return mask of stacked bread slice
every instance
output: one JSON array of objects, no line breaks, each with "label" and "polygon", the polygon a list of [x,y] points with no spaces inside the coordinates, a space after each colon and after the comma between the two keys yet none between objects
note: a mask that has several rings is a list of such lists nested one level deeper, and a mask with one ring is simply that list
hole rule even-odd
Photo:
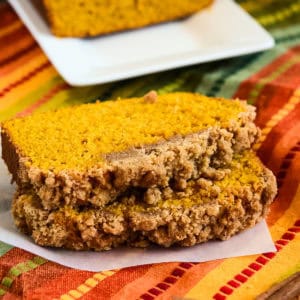
[{"label": "stacked bread slice", "polygon": [[259,160],[251,149],[259,135],[259,129],[254,125],[255,109],[242,101],[211,98],[196,94],[176,93],[158,96],[153,92],[141,98],[123,99],[81,105],[50,112],[36,113],[28,117],[13,119],[2,123],[2,155],[18,187],[12,208],[16,226],[23,232],[30,235],[39,245],[81,250],[105,250],[125,244],[142,247],[154,243],[167,247],[174,244],[188,246],[214,239],[227,239],[238,232],[253,226],[265,216],[276,193],[276,182],[274,176]]}]

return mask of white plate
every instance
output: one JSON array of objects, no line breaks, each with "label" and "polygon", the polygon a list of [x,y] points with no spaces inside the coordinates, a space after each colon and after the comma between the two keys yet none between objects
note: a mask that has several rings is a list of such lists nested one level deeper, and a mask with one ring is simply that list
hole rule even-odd
[{"label": "white plate", "polygon": [[48,25],[30,0],[8,0],[24,22],[58,71],[69,84],[80,86],[107,82],[178,67],[246,54],[271,48],[274,44],[272,37],[250,16],[231,0],[215,0],[214,4],[201,12],[186,19],[140,29],[99,37],[86,39],[74,38],[57,38],[50,33]]}]

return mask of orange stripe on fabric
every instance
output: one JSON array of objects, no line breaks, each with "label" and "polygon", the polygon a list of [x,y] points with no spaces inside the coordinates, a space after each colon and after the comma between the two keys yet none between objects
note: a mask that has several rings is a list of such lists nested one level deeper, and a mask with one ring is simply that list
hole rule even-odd
[{"label": "orange stripe on fabric", "polygon": [[60,296],[58,299],[63,300],[68,300],[79,299],[95,287],[102,281],[117,273],[120,270],[113,270],[109,271],[105,271],[99,272],[95,274],[89,278],[84,282],[75,288]]},{"label": "orange stripe on fabric", "polygon": [[[223,300],[227,299],[227,297],[231,295],[246,282],[249,278],[253,276],[265,266],[269,262],[276,257],[277,253],[275,251],[270,253],[265,253],[259,256],[251,263],[232,278],[226,283],[222,286],[218,290],[213,297],[213,299],[218,300]],[[277,250],[280,251],[290,243],[295,237],[295,235],[300,235],[300,218],[293,224],[293,227],[289,228],[281,237],[280,239],[275,242]]]},{"label": "orange stripe on fabric", "polygon": [[1,294],[3,295],[10,291],[11,291],[12,286],[16,279],[21,275],[37,268],[41,265],[47,262],[48,261],[38,256],[34,256],[31,260],[27,260],[11,267],[4,277],[0,280],[0,288],[2,293]]},{"label": "orange stripe on fabric", "polygon": [[111,300],[125,299],[130,296],[133,299],[138,299],[140,295],[144,294],[148,290],[154,287],[159,283],[164,280],[164,278],[168,276],[178,265],[178,263],[161,263],[159,264],[154,264],[148,269],[146,273],[141,276],[127,285],[117,293],[111,297]]},{"label": "orange stripe on fabric", "polygon": [[51,65],[49,61],[46,61],[32,70],[28,73],[19,79],[5,87],[4,89],[0,90],[0,98],[3,97],[17,87],[23,84],[27,81],[29,80],[40,72],[47,68],[49,68]]},{"label": "orange stripe on fabric", "polygon": [[[71,290],[75,289],[93,275],[95,273],[91,272],[78,270],[62,266],[53,262],[48,262],[46,267],[42,266],[39,268],[29,276],[23,279],[24,291],[29,299],[56,299]],[[33,281],[40,283],[35,286],[31,286]]]},{"label": "orange stripe on fabric", "polygon": [[38,47],[36,43],[34,41],[33,43],[28,45],[27,47],[23,48],[19,51],[10,56],[9,56],[5,59],[1,61],[0,62],[0,68],[2,68],[6,65],[14,63],[17,60],[28,53],[29,53],[34,50]]},{"label": "orange stripe on fabric", "polygon": [[97,299],[101,294],[101,299],[127,299],[130,294],[132,298],[131,292],[122,293],[123,296],[117,296],[119,291],[125,291],[132,283],[141,278],[152,268],[152,265],[141,265],[143,266],[131,267],[125,268],[117,272],[114,276],[110,277],[106,280],[102,281],[95,287],[86,294],[83,298],[86,299]]},{"label": "orange stripe on fabric", "polygon": [[271,83],[266,85],[262,90],[260,94],[256,100],[257,114],[256,121],[255,119],[256,124],[262,128],[265,127],[270,118],[280,110],[292,96],[294,92],[300,85],[300,63],[297,63],[276,79]]},{"label": "orange stripe on fabric", "polygon": [[225,260],[221,259],[208,262],[194,264],[186,263],[179,263],[178,266],[173,269],[162,281],[146,291],[144,294],[140,295],[139,299],[144,299],[148,297],[163,299],[171,299],[175,295],[178,297],[182,297],[194,286],[208,273],[217,267]]},{"label": "orange stripe on fabric", "polygon": [[[279,187],[279,191],[276,200],[272,203],[270,212],[267,218],[267,222],[269,226],[274,225],[278,219],[282,216],[289,207],[292,200],[299,184],[300,180],[300,161],[300,151],[294,149],[300,149],[300,143],[298,142],[293,145],[281,161],[282,166],[288,165],[288,167],[282,168],[276,174]],[[300,125],[299,123],[298,129],[300,129]]]},{"label": "orange stripe on fabric", "polygon": [[[22,26],[21,26],[14,31],[11,32],[2,36],[0,36],[0,43],[3,47],[6,46],[12,45],[13,43],[17,41],[17,39],[21,39],[25,37],[31,36],[31,35],[25,26],[22,23]],[[8,27],[5,27],[2,29],[6,28]]]},{"label": "orange stripe on fabric", "polygon": [[[218,286],[221,288],[228,283],[232,281],[233,285],[235,281],[239,284],[242,284],[247,281],[247,285],[245,285],[244,292],[247,288],[252,289],[259,288],[263,285],[258,284],[256,285],[251,285],[255,277],[250,274],[247,270],[250,265],[255,262],[260,255],[254,255],[250,256],[247,256],[235,258],[231,258],[224,261],[220,267],[215,269],[206,276],[184,296],[197,299],[200,294],[203,299],[213,299],[213,297],[218,291]],[[278,241],[282,239],[284,240],[289,239],[290,227],[294,227],[295,221],[299,227],[298,221],[300,218],[300,204],[299,200],[300,192],[300,187],[294,195],[289,209],[285,212],[284,216],[277,220],[276,224],[270,228],[271,234],[273,239]],[[262,278],[257,272],[257,274],[264,282],[268,282],[268,286],[274,283],[272,280],[276,277],[270,275],[268,278],[268,273],[264,272],[265,267],[260,270],[265,274]],[[275,261],[280,264],[280,260],[283,261],[289,260],[280,253],[275,257]],[[270,263],[274,266],[273,270],[269,268],[269,264],[267,264],[267,269],[273,273],[276,273],[276,264],[273,259]],[[284,270],[286,270],[284,265],[279,272],[277,278],[283,275]],[[259,259],[258,263],[263,264],[263,260]],[[236,275],[240,275],[241,272],[244,275],[242,275],[235,278]],[[267,256],[274,256],[273,253]],[[299,240],[300,234],[298,234],[298,242]],[[289,265],[293,265],[291,260]],[[254,299],[250,297],[244,299]],[[295,255],[299,254],[294,252]],[[247,296],[248,292],[244,295]],[[285,202],[285,199],[281,200]],[[269,277],[273,279],[269,280]],[[237,298],[238,299],[242,299],[244,298]]]},{"label": "orange stripe on fabric", "polygon": [[[277,157],[275,149],[279,149],[276,147],[284,147],[288,152],[288,148],[295,143],[296,143],[299,137],[299,132],[295,132],[295,127],[298,127],[300,123],[299,117],[300,113],[300,103],[298,103],[292,111],[291,111],[281,120],[274,126],[271,132],[269,132],[261,146],[257,152],[258,154],[269,167],[270,165],[269,161]],[[286,134],[290,133],[291,131],[290,140],[286,142],[289,144],[282,145],[284,144],[279,145],[281,139],[283,139]]]},{"label": "orange stripe on fabric", "polygon": [[297,104],[300,103],[300,88],[299,88],[297,89],[296,89],[292,96],[288,101],[277,113],[272,116],[270,120],[266,123],[266,126],[262,129],[261,133],[262,133],[260,138],[258,142],[254,147],[254,151],[260,148],[262,144],[266,139],[268,135],[275,126],[293,110],[294,110]]},{"label": "orange stripe on fabric", "polygon": [[297,56],[297,48],[293,49],[293,48],[287,51],[269,64],[261,69],[260,71],[254,74],[242,82],[239,86],[233,97],[236,98],[244,99],[248,99],[250,94],[255,86],[261,81],[268,77],[272,76],[278,69],[279,68],[283,65],[290,62],[293,57]]},{"label": "orange stripe on fabric", "polygon": [[14,32],[20,28],[24,26],[22,22],[20,20],[16,20],[12,22],[6,26],[5,26],[1,28],[0,29],[0,38],[2,38],[2,36],[10,34]]},{"label": "orange stripe on fabric", "polygon": [[20,74],[24,74],[25,73],[28,66],[35,65],[35,60],[39,60],[40,58],[44,58],[44,60],[46,60],[45,56],[41,50],[37,47],[32,50],[25,53],[24,53],[15,60],[1,67],[0,68],[0,78],[5,79],[5,81],[1,85],[0,89],[4,88],[5,86],[16,79],[16,77],[20,77]]},{"label": "orange stripe on fabric", "polygon": [[17,20],[19,20],[18,16],[16,14],[12,8],[6,3],[3,5],[1,5],[1,13],[0,24],[0,28],[3,28],[7,26]]},{"label": "orange stripe on fabric", "polygon": [[18,52],[19,51],[26,48],[27,47],[33,43],[34,41],[33,37],[29,34],[25,28],[23,27],[14,34],[9,36],[5,38],[2,38],[0,42],[1,47],[0,56],[0,61],[2,61]]},{"label": "orange stripe on fabric", "polygon": [[33,259],[34,255],[26,251],[19,248],[16,248],[14,247],[3,255],[1,256],[0,257],[0,266],[1,264],[2,268],[0,268],[0,276],[2,277],[5,272],[12,266],[19,263],[23,262],[25,260]]},{"label": "orange stripe on fabric", "polygon": [[20,117],[21,116],[25,116],[32,113],[33,111],[50,100],[56,94],[64,90],[70,89],[71,88],[68,84],[64,83],[63,83],[56,86],[46,93],[43,97],[38,100],[33,104],[24,110],[18,113],[16,116]]}]

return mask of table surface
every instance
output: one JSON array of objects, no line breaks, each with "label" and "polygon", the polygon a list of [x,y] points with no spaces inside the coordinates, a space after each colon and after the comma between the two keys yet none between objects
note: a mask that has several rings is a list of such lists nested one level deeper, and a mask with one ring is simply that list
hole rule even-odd
[{"label": "table surface", "polygon": [[[160,94],[175,91],[192,91],[212,96],[233,97],[244,99],[257,107],[257,125],[262,128],[262,135],[257,147],[257,153],[263,161],[276,175],[279,189],[277,197],[271,207],[267,222],[278,252],[212,261],[204,263],[171,263],[155,264],[96,273],[81,271],[61,266],[23,250],[0,242],[0,298],[5,299],[166,299],[255,299],[259,294],[266,293],[259,299],[275,299],[277,293],[277,299],[290,299],[298,295],[297,288],[290,288],[292,282],[297,279],[300,268],[300,134],[300,1],[290,0],[239,0],[240,5],[256,18],[275,38],[276,46],[268,51],[206,64],[203,64],[145,76],[134,79],[88,87],[72,87],[64,82],[7,2],[0,2],[0,121],[13,117],[75,104],[94,101],[98,99],[114,99],[118,97],[141,96],[153,88]],[[283,286],[288,287],[288,292],[277,292]]]}]

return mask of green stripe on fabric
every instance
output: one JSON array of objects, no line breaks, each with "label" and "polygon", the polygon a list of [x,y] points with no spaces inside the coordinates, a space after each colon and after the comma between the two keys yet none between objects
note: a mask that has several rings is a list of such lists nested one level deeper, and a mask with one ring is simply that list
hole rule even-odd
[{"label": "green stripe on fabric", "polygon": [[0,256],[4,255],[6,253],[14,247],[3,242],[0,242]]},{"label": "green stripe on fabric", "polygon": [[270,74],[267,77],[263,78],[255,84],[253,88],[250,92],[247,100],[250,104],[254,104],[256,99],[265,85],[269,82],[273,81],[275,79],[286,71],[293,65],[298,62],[300,62],[300,55],[297,55],[293,57],[288,61],[284,63]]},{"label": "green stripe on fabric", "polygon": [[248,12],[252,14],[258,11],[266,10],[268,9],[270,5],[274,5],[274,0],[266,0],[262,1],[252,0],[236,0],[237,3],[241,6]]},{"label": "green stripe on fabric", "polygon": [[278,44],[286,45],[287,44],[294,43],[296,44],[300,39],[300,23],[298,24],[294,24],[291,26],[286,27],[284,30],[276,28],[270,31],[273,36],[275,39],[277,45],[278,47]]},{"label": "green stripe on fabric", "polygon": [[261,25],[266,26],[270,26],[276,23],[285,21],[287,19],[295,15],[298,15],[300,11],[300,4],[298,1],[294,2],[293,0],[293,2],[289,4],[285,3],[285,5],[279,8],[275,11],[269,11],[269,13],[260,17],[255,18]]},{"label": "green stripe on fabric", "polygon": [[277,43],[277,45],[272,49],[258,54],[254,54],[242,57],[231,59],[221,63],[219,69],[211,71],[204,75],[196,90],[197,92],[207,94],[211,96],[220,96],[230,98],[234,94],[240,83],[247,79],[251,75],[256,73],[288,50],[286,48],[295,45],[300,41],[300,25],[297,25],[286,30],[284,35],[280,30],[274,30],[274,37]]},{"label": "green stripe on fabric", "polygon": [[[221,75],[214,83],[210,89],[207,93],[208,96],[213,96],[217,95],[222,87],[228,79],[230,76],[234,74],[240,70],[245,68],[261,54],[255,54],[253,55],[247,56],[242,58],[238,58],[235,60],[235,64],[231,65],[227,68],[224,69]],[[236,85],[233,87],[235,88],[238,86]]]},{"label": "green stripe on fabric", "polygon": [[13,281],[13,279],[9,277],[4,277],[1,282],[2,285],[6,287],[10,287]]},{"label": "green stripe on fabric", "polygon": [[11,275],[15,277],[19,276],[22,272],[21,271],[21,270],[15,267],[12,267],[9,272],[9,275]]},{"label": "green stripe on fabric", "polygon": [[6,109],[2,110],[1,113],[1,117],[0,121],[7,119],[16,115],[17,113],[22,111],[37,101],[42,97],[50,90],[55,86],[59,84],[64,82],[62,78],[59,76],[55,76],[50,79],[50,80],[39,86],[33,91],[31,93],[27,94],[12,105]]},{"label": "green stripe on fabric", "polygon": [[1,283],[2,288],[0,288],[0,296],[3,296],[8,290],[12,285],[15,279],[22,274],[35,269],[41,265],[47,262],[47,260],[41,257],[36,256],[32,259],[24,262],[19,263],[12,267],[10,269],[7,274],[7,275],[2,278]]},{"label": "green stripe on fabric", "polygon": [[115,90],[111,92],[111,99],[115,99],[119,97],[124,98],[136,97],[144,94],[148,92],[152,87],[153,90],[154,82],[156,81],[155,74],[150,74],[152,75],[148,75],[141,77],[128,80],[127,79],[127,84],[122,85],[118,86]]}]

